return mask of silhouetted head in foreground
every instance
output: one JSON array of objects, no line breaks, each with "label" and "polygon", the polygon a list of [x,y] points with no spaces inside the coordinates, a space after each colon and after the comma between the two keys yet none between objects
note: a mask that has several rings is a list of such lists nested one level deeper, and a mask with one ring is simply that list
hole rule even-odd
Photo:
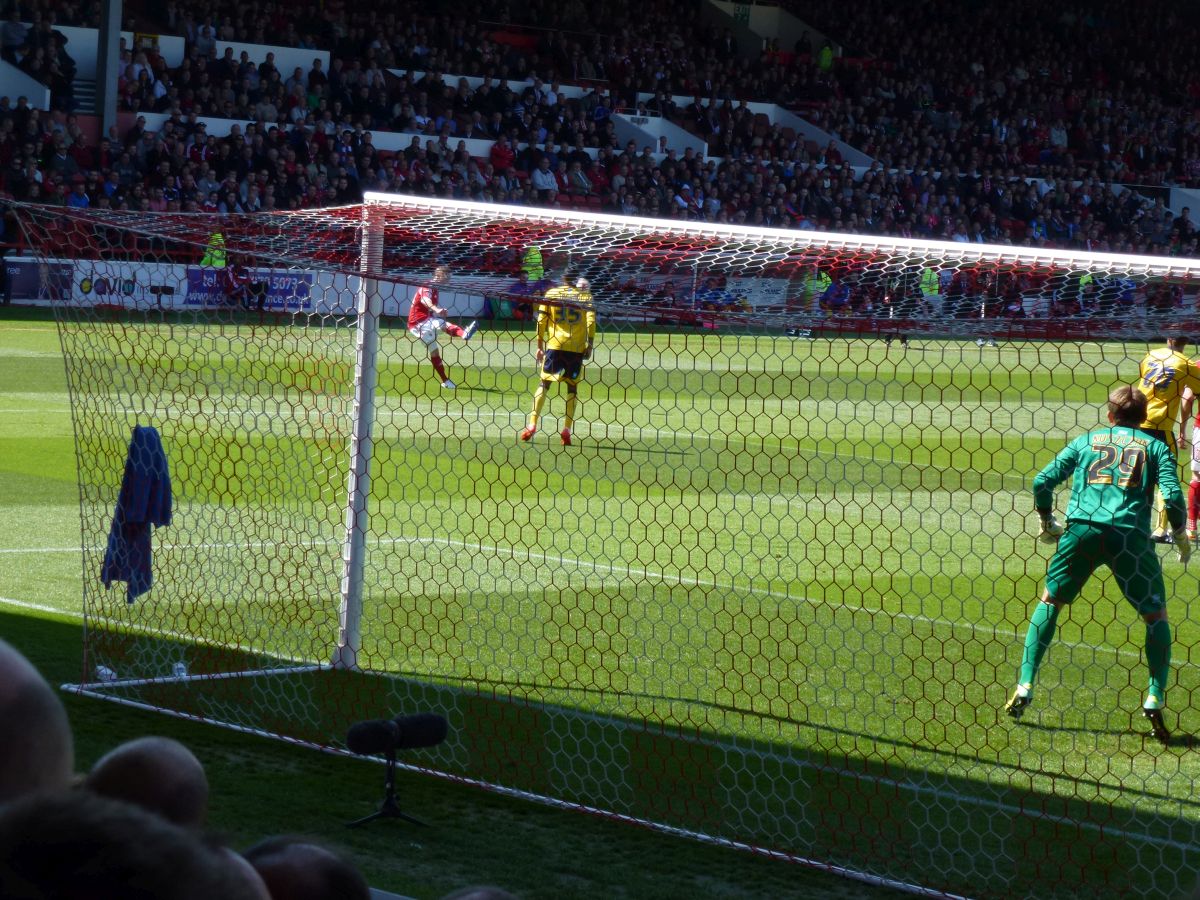
[{"label": "silhouetted head in foreground", "polygon": [[99,760],[86,778],[85,785],[88,789],[103,796],[126,801],[161,816],[172,823],[185,827],[201,827],[206,817],[208,802],[208,784],[203,766],[190,750],[177,741],[167,738],[150,736],[136,739],[120,745]]},{"label": "silhouetted head in foreground", "polygon": [[74,762],[73,741],[65,709],[56,693],[31,663],[7,642],[0,640],[0,736],[0,804],[32,792],[66,789],[72,781]]}]

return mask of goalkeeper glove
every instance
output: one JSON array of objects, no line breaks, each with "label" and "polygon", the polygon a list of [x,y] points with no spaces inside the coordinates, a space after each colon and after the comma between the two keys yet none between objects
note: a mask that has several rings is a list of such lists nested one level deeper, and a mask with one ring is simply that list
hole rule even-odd
[{"label": "goalkeeper glove", "polygon": [[1038,538],[1041,542],[1049,544],[1055,544],[1064,532],[1065,528],[1055,517],[1052,513],[1040,515],[1040,531]]},{"label": "goalkeeper glove", "polygon": [[1185,528],[1182,527],[1175,530],[1172,535],[1177,556],[1179,562],[1186,566],[1190,558],[1192,547]]}]

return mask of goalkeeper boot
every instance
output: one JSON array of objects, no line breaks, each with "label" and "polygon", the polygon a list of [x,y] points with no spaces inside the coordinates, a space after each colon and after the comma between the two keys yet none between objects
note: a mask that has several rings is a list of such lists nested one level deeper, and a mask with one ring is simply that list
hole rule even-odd
[{"label": "goalkeeper boot", "polygon": [[570,429],[564,428],[560,434],[561,441],[564,446],[570,446],[572,442],[572,435]]},{"label": "goalkeeper boot", "polygon": [[442,388],[449,390],[453,390],[456,388],[456,384],[450,379],[445,379],[441,384]]},{"label": "goalkeeper boot", "polygon": [[1009,716],[1015,720],[1019,720],[1023,715],[1025,710],[1031,705],[1032,698],[1030,690],[1023,685],[1019,685],[1010,699],[1005,705],[1004,710]]},{"label": "goalkeeper boot", "polygon": [[[1168,745],[1170,741],[1170,733],[1167,728],[1163,716],[1163,710],[1157,706],[1143,706],[1142,715],[1149,723],[1152,736],[1164,745]],[[1148,698],[1147,703],[1152,701]]]},{"label": "goalkeeper boot", "polygon": [[536,426],[531,425],[524,428],[519,434],[520,441],[530,441],[536,432]]},{"label": "goalkeeper boot", "polygon": [[1172,544],[1174,541],[1171,532],[1166,530],[1152,532],[1151,539],[1154,543],[1166,544]]},{"label": "goalkeeper boot", "polygon": [[478,328],[478,324],[477,321],[473,321],[467,325],[463,333],[463,338],[464,342],[469,341],[476,332]]}]

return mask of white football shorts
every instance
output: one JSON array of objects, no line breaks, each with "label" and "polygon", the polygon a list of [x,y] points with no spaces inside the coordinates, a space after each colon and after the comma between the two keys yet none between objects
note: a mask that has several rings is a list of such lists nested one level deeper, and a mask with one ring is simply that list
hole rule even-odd
[{"label": "white football shorts", "polygon": [[437,339],[440,332],[444,329],[446,322],[444,318],[430,317],[409,330],[414,337],[424,343],[431,354],[438,352],[438,346]]}]

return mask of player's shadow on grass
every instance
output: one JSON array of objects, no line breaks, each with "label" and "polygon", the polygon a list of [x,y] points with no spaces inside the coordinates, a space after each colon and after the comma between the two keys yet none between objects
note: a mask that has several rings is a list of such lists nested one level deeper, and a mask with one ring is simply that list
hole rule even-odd
[{"label": "player's shadow on grass", "polygon": [[1193,749],[1200,747],[1200,736],[1188,733],[1176,733],[1171,735],[1166,745],[1168,748]]},{"label": "player's shadow on grass", "polygon": [[1069,733],[1082,733],[1100,735],[1121,736],[1131,733],[1141,733],[1129,728],[1123,729],[1095,728],[1080,726],[1048,725],[1033,721],[1024,720],[1015,723],[1017,727],[1026,728],[1044,732]]},{"label": "player's shadow on grass", "polygon": [[[1156,740],[1146,731],[1139,730],[1135,725],[1125,729],[1113,729],[1091,728],[1080,726],[1057,726],[1028,721],[1021,721],[1018,726],[1045,732],[1074,733],[1082,733],[1120,737],[1131,734],[1143,737],[1151,744],[1157,744]],[[1200,747],[1200,736],[1186,733],[1173,733],[1165,746],[1172,748],[1193,749]]]},{"label": "player's shadow on grass", "polygon": [[644,453],[653,455],[685,457],[695,452],[690,450],[672,449],[652,447],[640,447],[614,444],[603,442],[589,441],[585,446],[598,450],[626,453]]}]

